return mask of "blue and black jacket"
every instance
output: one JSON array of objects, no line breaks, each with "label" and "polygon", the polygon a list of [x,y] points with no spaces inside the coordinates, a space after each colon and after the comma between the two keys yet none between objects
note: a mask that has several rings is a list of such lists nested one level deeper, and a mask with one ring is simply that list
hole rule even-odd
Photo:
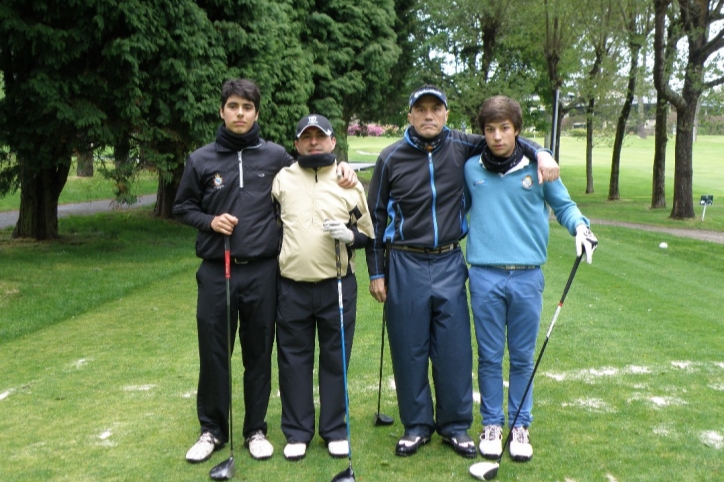
[{"label": "blue and black jacket", "polygon": [[[368,192],[368,204],[376,238],[368,244],[366,250],[368,268],[371,280],[384,276],[384,247],[388,238],[393,245],[402,245],[421,248],[435,248],[457,242],[468,233],[464,193],[464,166],[467,159],[481,153],[486,143],[484,136],[464,133],[445,127],[441,134],[443,139],[431,150],[410,137],[409,126],[403,138],[382,151],[377,160]],[[519,137],[525,155],[533,160],[541,147],[537,144]]]}]

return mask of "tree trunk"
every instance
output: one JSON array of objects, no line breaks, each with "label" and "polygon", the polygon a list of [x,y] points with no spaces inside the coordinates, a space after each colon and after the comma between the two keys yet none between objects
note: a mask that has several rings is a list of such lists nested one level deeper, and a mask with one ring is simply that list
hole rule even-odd
[{"label": "tree trunk", "polygon": [[675,219],[686,219],[695,217],[693,205],[693,190],[692,186],[693,168],[692,156],[693,148],[694,120],[696,113],[696,106],[698,102],[698,96],[689,101],[684,109],[677,109],[677,124],[675,146],[675,164],[673,205],[670,218]]},{"label": "tree trunk", "polygon": [[80,177],[94,177],[93,150],[87,150],[89,151],[78,152],[76,156],[77,162],[76,176]]},{"label": "tree trunk", "polygon": [[182,164],[175,167],[172,173],[172,177],[170,181],[166,181],[161,173],[159,173],[159,178],[156,201],[154,209],[154,216],[166,219],[173,219],[172,209],[173,205],[181,179],[184,169],[184,165]]},{"label": "tree trunk", "polygon": [[668,107],[668,102],[659,95],[657,98],[655,134],[655,143],[652,184],[652,192],[651,209],[660,209],[666,207],[665,188],[666,151],[668,140],[668,127],[667,123]]},{"label": "tree trunk", "polygon": [[51,167],[45,167],[39,170],[30,170],[26,167],[26,163],[21,163],[20,181],[21,185],[21,199],[18,222],[12,234],[12,238],[33,238],[37,240],[57,239],[59,237],[57,212],[59,196],[66,182],[70,169],[70,158],[65,162],[61,162]]},{"label": "tree trunk", "polygon": [[586,119],[586,188],[585,193],[588,194],[594,193],[593,170],[592,166],[593,136],[593,120],[595,104],[595,99],[591,97],[587,106]]},{"label": "tree trunk", "polygon": [[613,148],[611,172],[609,186],[608,200],[620,200],[619,183],[620,158],[622,146],[626,131],[626,124],[630,115],[631,107],[633,102],[637,77],[638,63],[638,55],[640,51],[640,46],[634,44],[629,47],[631,60],[625,101],[618,120],[616,133]]}]

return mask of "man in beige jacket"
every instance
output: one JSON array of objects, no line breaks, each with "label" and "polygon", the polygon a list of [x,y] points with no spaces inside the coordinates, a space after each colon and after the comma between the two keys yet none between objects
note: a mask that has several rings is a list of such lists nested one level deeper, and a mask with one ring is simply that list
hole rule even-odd
[{"label": "man in beige jacket", "polygon": [[320,401],[319,434],[325,442],[331,457],[347,457],[349,452],[346,428],[344,386],[335,247],[337,240],[341,246],[343,312],[346,362],[349,363],[356,316],[357,284],[354,272],[354,250],[363,248],[373,233],[363,186],[358,182],[355,188],[345,189],[338,185],[336,171],[337,161],[333,152],[336,142],[331,124],[324,116],[311,114],[300,120],[297,127],[295,145],[299,154],[298,162],[282,170],[275,178],[271,194],[279,205],[283,232],[279,262],[281,278],[278,285],[277,342],[279,381],[282,406],[281,428],[288,441],[283,454],[289,460],[302,460],[315,433],[315,413],[313,391],[313,374],[316,331],[319,341],[319,395]]}]

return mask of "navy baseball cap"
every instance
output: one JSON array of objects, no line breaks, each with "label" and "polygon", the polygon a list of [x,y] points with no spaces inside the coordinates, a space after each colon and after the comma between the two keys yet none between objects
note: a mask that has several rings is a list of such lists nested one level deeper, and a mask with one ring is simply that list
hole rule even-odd
[{"label": "navy baseball cap", "polygon": [[419,98],[425,95],[431,95],[439,99],[444,105],[446,109],[448,108],[446,94],[440,89],[436,87],[427,85],[421,87],[417,89],[410,95],[409,102],[409,108],[412,109],[412,108]]},{"label": "navy baseball cap", "polygon": [[334,137],[333,129],[331,124],[327,118],[318,114],[309,114],[301,119],[298,123],[296,131],[296,138],[298,139],[307,128],[314,127],[318,128],[328,136],[330,137]]}]

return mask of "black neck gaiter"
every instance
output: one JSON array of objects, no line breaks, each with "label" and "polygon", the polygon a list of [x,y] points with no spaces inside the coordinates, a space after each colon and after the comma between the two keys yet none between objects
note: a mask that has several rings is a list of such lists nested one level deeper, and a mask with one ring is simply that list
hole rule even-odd
[{"label": "black neck gaiter", "polygon": [[494,155],[487,145],[485,147],[481,155],[481,162],[488,171],[499,173],[505,173],[518,164],[523,159],[523,153],[517,141],[512,155],[506,158],[499,157]]},{"label": "black neck gaiter", "polygon": [[335,154],[331,153],[324,153],[322,154],[316,154],[305,156],[300,155],[297,160],[299,164],[302,168],[308,168],[317,169],[333,165],[336,159]]},{"label": "black neck gaiter", "polygon": [[444,128],[439,134],[432,138],[424,138],[420,136],[416,131],[413,126],[410,126],[408,132],[408,136],[415,147],[416,147],[427,152],[431,152],[435,150],[443,141],[445,139],[446,131]]},{"label": "black neck gaiter", "polygon": [[239,135],[234,133],[227,129],[225,125],[220,125],[217,131],[216,142],[227,148],[235,151],[239,151],[245,148],[259,144],[260,128],[258,123],[254,122],[253,126],[247,133]]}]

